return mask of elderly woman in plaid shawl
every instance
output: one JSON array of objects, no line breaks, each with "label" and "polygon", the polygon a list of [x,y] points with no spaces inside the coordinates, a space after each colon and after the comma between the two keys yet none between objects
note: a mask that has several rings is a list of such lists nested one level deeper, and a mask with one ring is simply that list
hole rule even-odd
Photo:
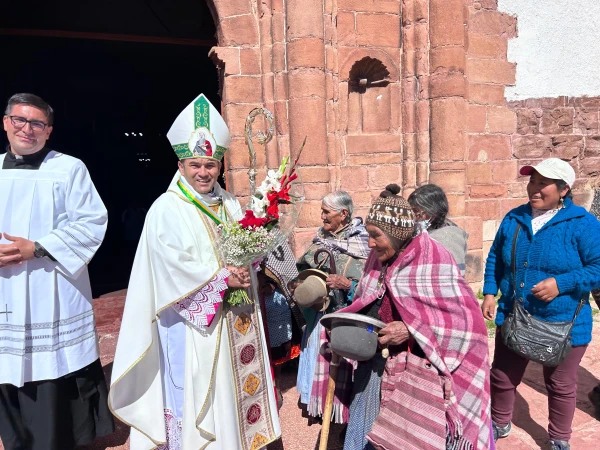
[{"label": "elderly woman in plaid shawl", "polygon": [[[371,251],[353,303],[340,311],[367,314],[388,324],[380,333],[379,344],[388,351],[378,353],[371,361],[359,364],[354,373],[354,387],[349,422],[344,449],[351,450],[376,448],[390,450],[486,450],[492,448],[490,409],[490,391],[487,332],[477,301],[450,253],[425,232],[414,237],[415,222],[411,205],[398,194],[400,189],[397,185],[389,185],[372,206],[366,221]],[[389,353],[389,359],[381,356]]]}]

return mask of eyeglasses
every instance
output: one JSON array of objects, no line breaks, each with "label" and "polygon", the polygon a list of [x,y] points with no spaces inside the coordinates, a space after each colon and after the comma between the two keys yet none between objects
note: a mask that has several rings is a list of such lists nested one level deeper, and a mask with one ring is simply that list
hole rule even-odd
[{"label": "eyeglasses", "polygon": [[27,123],[29,123],[32,131],[37,132],[41,132],[46,128],[47,124],[41,121],[35,120],[27,120],[26,118],[18,116],[8,116],[11,122],[14,127],[20,129],[25,127]]}]

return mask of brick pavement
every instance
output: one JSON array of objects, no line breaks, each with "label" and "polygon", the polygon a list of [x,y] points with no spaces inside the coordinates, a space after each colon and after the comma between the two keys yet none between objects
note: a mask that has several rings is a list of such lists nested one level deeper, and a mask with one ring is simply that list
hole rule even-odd
[{"label": "brick pavement", "polygon": [[[545,449],[547,438],[546,428],[548,412],[541,368],[538,364],[530,364],[519,390],[515,410],[513,431],[509,437],[498,442],[497,446],[498,450],[530,450]],[[588,450],[597,449],[600,436],[600,422],[593,417],[593,409],[587,400],[587,393],[600,379],[600,321],[596,320],[593,341],[584,358],[580,369],[577,408],[573,423],[573,435],[571,443],[572,450]],[[282,388],[284,395],[284,403],[280,413],[283,435],[283,440],[269,446],[269,450],[306,450],[317,449],[321,426],[317,424],[309,425],[297,406],[298,396],[295,389],[295,374],[290,371],[283,371]],[[96,300],[94,304],[100,341],[101,359],[109,379],[121,321],[122,310],[124,301],[124,297],[110,297]],[[100,439],[81,450],[128,450],[128,427],[118,422],[116,432],[111,436]],[[341,429],[335,426],[331,429],[328,450],[338,450],[343,448],[343,444],[339,437]],[[0,450],[4,449],[0,442]]]}]

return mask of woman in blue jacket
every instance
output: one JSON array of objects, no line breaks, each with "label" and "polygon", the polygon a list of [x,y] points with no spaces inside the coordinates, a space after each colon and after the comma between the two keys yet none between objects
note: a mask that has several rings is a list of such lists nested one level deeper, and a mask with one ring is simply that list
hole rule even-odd
[{"label": "woman in blue jacket", "polygon": [[[556,367],[544,367],[543,372],[548,395],[549,419],[548,431],[552,450],[568,450],[572,422],[576,406],[577,372],[581,360],[591,339],[592,321],[589,292],[600,285],[600,247],[596,244],[600,233],[600,222],[583,208],[572,203],[570,191],[576,177],[574,171],[568,163],[556,158],[550,158],[535,166],[526,166],[521,169],[521,175],[530,175],[527,191],[530,202],[512,210],[504,217],[489,253],[485,270],[482,311],[485,319],[493,320],[499,328],[512,310],[515,297],[528,312],[539,319],[551,322],[572,321],[582,295],[586,299],[572,330],[572,348],[565,360]],[[503,342],[499,329],[495,343],[495,355],[491,371],[492,416],[495,440],[509,435],[516,392],[528,363],[526,359],[508,349]],[[515,252],[516,276],[513,280],[511,260],[512,246],[517,224],[521,225]],[[502,293],[495,313],[497,290]]]}]

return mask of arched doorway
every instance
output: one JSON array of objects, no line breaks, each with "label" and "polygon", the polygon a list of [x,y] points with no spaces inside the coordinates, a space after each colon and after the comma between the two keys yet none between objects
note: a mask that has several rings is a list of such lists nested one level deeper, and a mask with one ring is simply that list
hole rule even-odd
[{"label": "arched doorway", "polygon": [[[218,73],[207,52],[216,44],[214,22],[205,1],[165,0],[86,2],[67,0],[56,3],[32,0],[25,15],[20,4],[8,3],[0,17],[0,51],[5,55],[0,85],[0,100],[3,104],[15,92],[31,92],[40,95],[53,106],[56,112],[55,128],[48,146],[81,159],[86,163],[93,180],[109,211],[108,231],[103,245],[90,265],[91,279],[95,296],[126,287],[140,227],[140,216],[166,188],[176,169],[177,160],[165,136],[173,120],[192,98],[202,92],[218,107],[220,103]],[[0,142],[2,153],[7,141],[3,132]]]}]

